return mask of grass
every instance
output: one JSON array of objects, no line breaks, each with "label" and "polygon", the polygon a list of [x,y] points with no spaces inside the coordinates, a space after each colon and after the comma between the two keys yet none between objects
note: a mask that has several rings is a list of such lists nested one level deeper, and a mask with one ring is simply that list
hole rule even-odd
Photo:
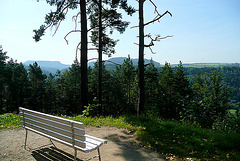
[{"label": "grass", "polygon": [[88,117],[79,115],[79,116],[74,117],[62,116],[63,117],[67,119],[73,120],[76,121],[82,122],[87,126],[97,126],[95,127],[104,126],[108,126],[120,128],[126,128],[132,131],[135,131],[139,128],[137,127],[136,127],[127,122],[126,123],[126,118],[122,116],[117,118],[111,117],[112,116],[106,117]]},{"label": "grass", "polygon": [[[105,117],[86,117],[82,116],[72,117],[62,116],[62,117],[73,120],[83,122],[87,126],[110,126],[120,128],[126,128],[134,133],[147,149],[148,148],[154,149],[164,156],[173,158],[176,160],[187,160],[191,157],[191,160],[240,160],[240,134],[231,134],[216,132],[196,126],[191,124],[179,122],[163,120],[149,116],[124,116],[117,118],[109,117],[103,118]],[[18,115],[14,114],[5,114],[0,116],[0,125],[1,129],[6,128],[14,128],[20,126],[20,120]]]},{"label": "grass", "polygon": [[193,160],[240,160],[240,147],[237,145],[240,145],[240,134],[224,134],[216,132],[206,129],[190,124],[178,122],[162,120],[157,118],[142,116],[139,117],[129,117],[127,121],[136,126],[146,127],[141,130],[137,131],[138,138],[147,146],[153,148],[159,152],[165,155],[172,156],[178,160],[186,158],[190,158]]},{"label": "grass", "polygon": [[9,129],[16,128],[21,126],[20,119],[20,117],[18,115],[10,113],[5,113],[7,114],[0,115],[0,129]]}]

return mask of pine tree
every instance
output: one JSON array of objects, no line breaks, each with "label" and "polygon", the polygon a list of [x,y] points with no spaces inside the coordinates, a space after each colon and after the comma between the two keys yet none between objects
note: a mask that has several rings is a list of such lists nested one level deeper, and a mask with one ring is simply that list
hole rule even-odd
[{"label": "pine tree", "polygon": [[146,105],[146,110],[147,110],[153,113],[160,112],[157,110],[158,102],[159,104],[157,97],[158,94],[157,91],[159,78],[158,80],[158,73],[157,69],[156,69],[152,59],[151,59],[150,63],[147,67],[145,73],[145,87]]},{"label": "pine tree", "polygon": [[45,107],[44,109],[44,105],[45,87],[45,82],[46,78],[47,78],[45,74],[44,75],[41,69],[36,62],[31,65],[29,65],[29,70],[28,68],[29,73],[30,89],[31,97],[30,95],[29,102],[29,108],[34,110],[41,111],[46,111]]},{"label": "pine tree", "polygon": [[4,49],[0,48],[0,114],[4,112],[4,107],[5,109],[4,102],[4,88],[6,81],[6,62],[8,58],[8,56],[6,56],[7,52],[3,52],[3,50]]},{"label": "pine tree", "polygon": [[222,120],[230,106],[230,96],[231,92],[230,88],[224,85],[222,77],[219,72],[215,71],[208,73],[204,74],[202,78],[196,77],[195,81],[193,85],[193,89],[195,96],[193,100],[193,104],[192,107],[193,111],[193,115],[202,126],[206,127],[211,128],[213,123],[218,119],[218,120]]},{"label": "pine tree", "polygon": [[177,119],[180,119],[180,114],[183,118],[188,108],[191,98],[191,89],[189,85],[190,85],[188,80],[184,73],[184,72],[181,60],[180,63],[177,68],[176,73],[174,76],[173,84],[174,88],[174,92],[176,96],[176,105]]},{"label": "pine tree", "polygon": [[12,102],[14,102],[13,107],[12,106],[13,111],[18,111],[18,107],[25,107],[27,103],[27,98],[29,94],[29,86],[28,75],[27,71],[22,63],[18,64],[19,63],[16,63],[13,70],[12,81],[13,95]]},{"label": "pine tree", "polygon": [[[126,100],[124,110],[125,114],[128,110],[128,112],[133,114],[133,112],[136,113],[136,111],[134,108],[135,101],[137,100],[134,96],[136,93],[136,91],[134,91],[135,84],[136,70],[131,59],[130,60],[130,56],[128,56],[128,58],[124,60],[123,64],[119,66],[116,66],[116,68],[113,74],[114,79],[118,86],[119,86],[123,89],[120,90],[122,91],[124,95],[124,99],[121,100]],[[127,105],[126,103],[127,101]]]},{"label": "pine tree", "polygon": [[176,118],[177,115],[176,102],[174,90],[174,84],[173,86],[174,78],[174,74],[172,69],[170,65],[166,61],[165,65],[160,73],[160,78],[158,91],[159,95],[159,106],[160,114],[162,117],[171,118]]}]

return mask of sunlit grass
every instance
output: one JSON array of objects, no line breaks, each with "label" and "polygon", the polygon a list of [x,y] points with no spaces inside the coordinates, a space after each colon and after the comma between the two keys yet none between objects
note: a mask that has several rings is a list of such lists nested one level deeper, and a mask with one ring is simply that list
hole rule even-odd
[{"label": "sunlit grass", "polygon": [[212,132],[211,130],[201,128],[195,125],[179,122],[162,120],[158,118],[143,116],[139,117],[128,117],[127,121],[136,126],[145,127],[137,131],[137,135],[140,140],[144,143],[146,147],[150,147],[167,156],[173,156],[178,159],[183,159],[190,158],[194,160],[240,160],[240,142],[240,134],[229,134],[216,132]]},{"label": "sunlit grass", "polygon": [[115,118],[111,116],[105,117],[88,117],[79,115],[79,116],[74,117],[62,116],[65,118],[70,119],[76,121],[82,122],[87,126],[97,126],[95,127],[102,126],[108,126],[120,128],[126,128],[130,130],[136,130],[139,128],[135,126],[134,126],[126,121],[126,117],[122,117]]},{"label": "sunlit grass", "polygon": [[7,114],[0,115],[0,129],[10,129],[14,128],[19,127],[21,126],[20,119],[20,117],[18,115],[10,113],[5,113]]}]

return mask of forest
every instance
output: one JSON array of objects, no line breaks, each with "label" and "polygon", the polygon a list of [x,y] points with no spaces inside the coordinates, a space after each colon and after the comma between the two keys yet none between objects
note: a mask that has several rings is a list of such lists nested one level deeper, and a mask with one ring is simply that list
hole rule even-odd
[{"label": "forest", "polygon": [[[40,67],[37,63],[30,64],[28,69],[21,63],[8,58],[7,53],[1,50],[0,55],[0,113],[17,113],[19,107],[23,107],[52,114],[74,116],[82,114],[88,116],[110,116],[117,117],[123,115],[136,115],[137,111],[138,97],[138,84],[137,66],[134,66],[130,58],[125,59],[122,65],[117,65],[114,70],[107,70],[103,62],[103,81],[103,97],[102,105],[97,104],[97,85],[98,63],[97,61],[93,67],[88,67],[88,87],[89,94],[88,98],[89,106],[81,107],[80,96],[81,98],[81,80],[80,64],[76,59],[69,69],[63,72],[58,71],[47,76],[43,73]],[[240,106],[240,67],[222,67],[184,68],[181,61],[177,67],[173,67],[168,63],[159,68],[155,67],[152,60],[145,68],[145,103],[144,114],[166,119],[195,122],[203,127],[211,128],[220,124],[228,124],[230,129],[238,130],[239,121],[234,123],[230,126],[228,121],[232,121],[233,115],[230,115],[229,110],[236,111],[235,119],[239,120],[238,113]]]}]

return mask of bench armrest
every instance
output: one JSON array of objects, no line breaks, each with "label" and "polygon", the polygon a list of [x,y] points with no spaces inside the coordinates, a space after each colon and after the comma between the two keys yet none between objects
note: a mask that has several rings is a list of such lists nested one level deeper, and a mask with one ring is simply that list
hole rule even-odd
[{"label": "bench armrest", "polygon": [[102,139],[98,138],[88,135],[85,134],[85,137],[96,141],[101,142],[105,144],[107,144],[107,141]]}]

